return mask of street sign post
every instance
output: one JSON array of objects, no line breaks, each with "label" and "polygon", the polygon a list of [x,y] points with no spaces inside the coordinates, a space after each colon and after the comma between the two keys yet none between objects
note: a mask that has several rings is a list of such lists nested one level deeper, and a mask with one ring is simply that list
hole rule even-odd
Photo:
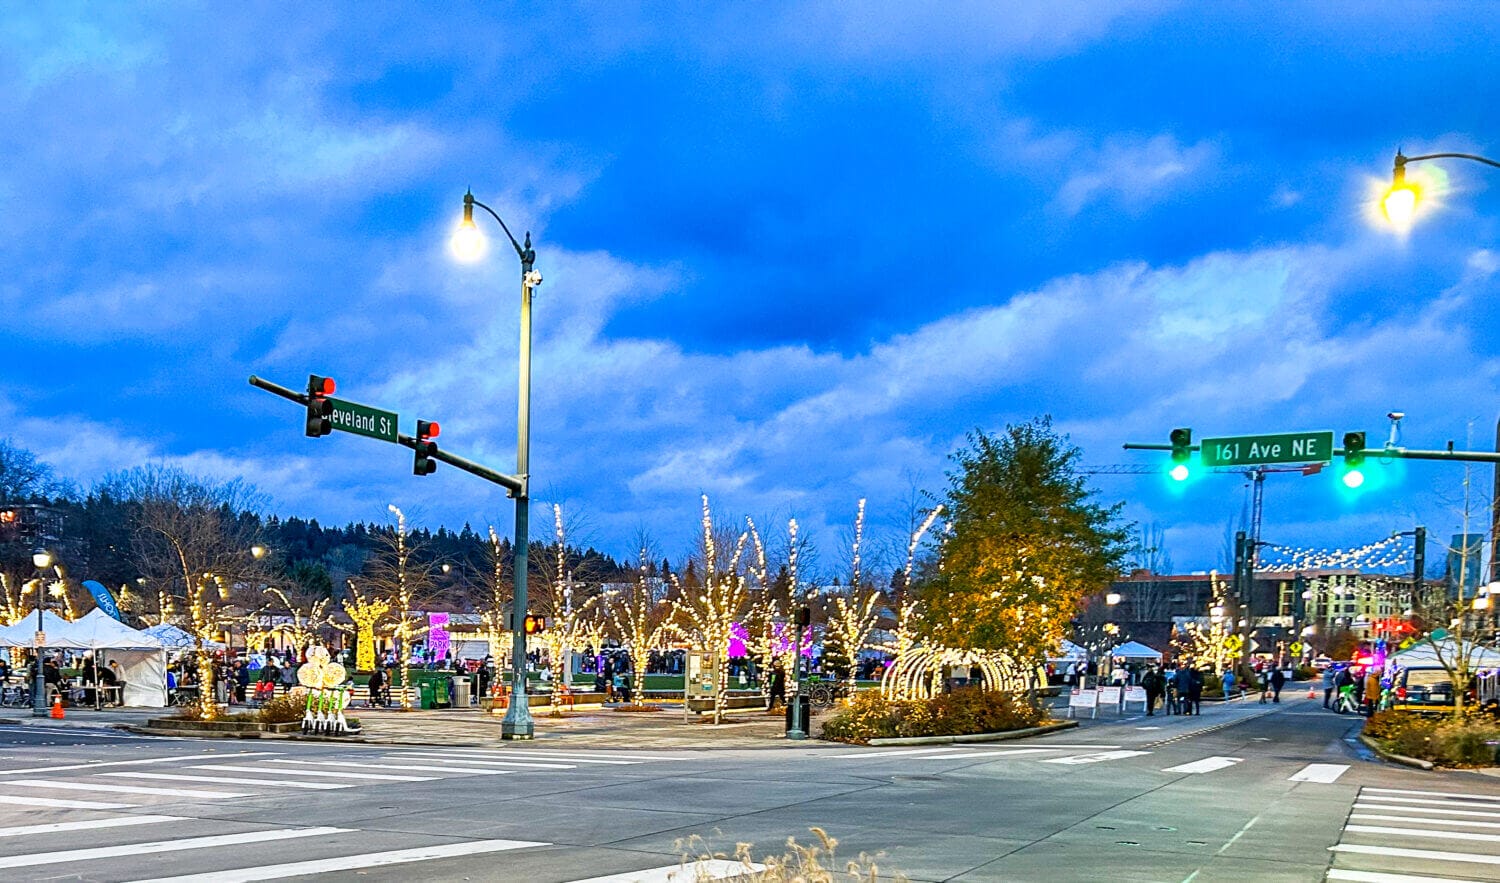
[{"label": "street sign post", "polygon": [[1283,463],[1304,463],[1331,462],[1334,450],[1332,430],[1312,432],[1290,433],[1213,438],[1206,438],[1201,442],[1200,453],[1202,464],[1207,467],[1224,466],[1247,466]]},{"label": "street sign post", "polygon": [[394,443],[398,442],[397,414],[353,402],[332,398],[327,399],[333,406],[329,419],[334,429]]}]

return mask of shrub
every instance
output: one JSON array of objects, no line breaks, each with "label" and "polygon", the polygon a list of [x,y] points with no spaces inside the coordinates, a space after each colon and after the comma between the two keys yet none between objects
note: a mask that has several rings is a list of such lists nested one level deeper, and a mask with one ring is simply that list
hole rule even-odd
[{"label": "shrub", "polygon": [[1293,679],[1305,681],[1321,679],[1321,672],[1312,666],[1304,664],[1296,667],[1293,673]]},{"label": "shrub", "polygon": [[1500,743],[1500,724],[1480,716],[1454,720],[1425,716],[1408,712],[1390,710],[1376,713],[1368,720],[1364,729],[1365,735],[1380,741],[1388,751],[1452,767],[1490,766],[1496,762],[1496,743]]},{"label": "shrub", "polygon": [[259,709],[259,720],[264,723],[289,723],[302,720],[306,709],[306,690],[299,687],[265,701]]},{"label": "shrub", "polygon": [[875,689],[858,693],[851,704],[825,723],[819,736],[827,740],[866,744],[874,738],[956,735],[1005,731],[1038,725],[1044,718],[1044,709],[1030,702],[1026,695],[965,688],[927,700],[890,701]]}]

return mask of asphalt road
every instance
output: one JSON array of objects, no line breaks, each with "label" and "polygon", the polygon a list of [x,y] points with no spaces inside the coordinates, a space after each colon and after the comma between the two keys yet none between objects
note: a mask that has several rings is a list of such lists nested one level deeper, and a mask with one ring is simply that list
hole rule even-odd
[{"label": "asphalt road", "polygon": [[1474,773],[1426,773],[1377,762],[1347,741],[1358,723],[1298,698],[1278,706],[1232,705],[1196,717],[1131,718],[1021,742],[889,748],[814,745],[760,750],[640,751],[557,749],[541,743],[461,749],[130,737],[102,731],[0,726],[0,880],[257,880],[316,876],[333,880],[664,881],[683,855],[682,840],[695,834],[720,853],[750,841],[756,854],[779,853],[788,835],[807,841],[814,825],[840,840],[840,856],[880,852],[879,866],[918,881],[1295,881],[1500,880],[1500,780]]}]

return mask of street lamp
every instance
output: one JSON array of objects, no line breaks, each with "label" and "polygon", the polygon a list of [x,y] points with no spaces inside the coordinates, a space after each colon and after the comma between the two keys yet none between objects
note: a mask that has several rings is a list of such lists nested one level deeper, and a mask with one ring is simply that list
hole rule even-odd
[{"label": "street lamp", "polygon": [[533,288],[542,282],[541,274],[534,269],[535,254],[528,231],[523,244],[518,242],[495,211],[465,192],[463,219],[453,234],[450,244],[456,258],[470,263],[484,254],[484,240],[473,220],[473,209],[477,206],[493,217],[505,233],[521,261],[521,281],[517,468],[521,489],[512,493],[515,500],[515,533],[513,570],[515,587],[510,623],[513,636],[512,661],[512,686],[509,707],[502,723],[502,739],[528,740],[534,737],[534,726],[526,696],[526,637],[520,623],[526,612],[529,532],[529,442],[531,343],[531,304]]},{"label": "street lamp", "polygon": [[1422,197],[1420,184],[1407,180],[1405,167],[1408,163],[1441,158],[1456,158],[1474,161],[1500,168],[1500,162],[1473,154],[1445,152],[1408,157],[1398,152],[1394,159],[1393,181],[1381,200],[1381,209],[1387,219],[1398,231],[1405,232],[1413,222],[1416,208]]},{"label": "street lamp", "polygon": [[53,562],[52,556],[45,549],[39,549],[31,556],[37,573],[36,612],[37,616],[36,637],[34,651],[33,693],[33,716],[46,716],[49,710],[46,701],[46,693],[43,666],[43,613],[46,602],[46,572]]}]

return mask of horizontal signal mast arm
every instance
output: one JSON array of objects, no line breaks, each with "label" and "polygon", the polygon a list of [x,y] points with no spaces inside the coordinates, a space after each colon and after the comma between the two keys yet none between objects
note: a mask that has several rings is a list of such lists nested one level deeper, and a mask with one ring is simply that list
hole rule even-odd
[{"label": "horizontal signal mast arm", "polygon": [[[1366,456],[1378,458],[1387,457],[1405,459],[1500,463],[1500,452],[1449,450],[1424,450],[1389,447],[1387,448],[1366,448],[1363,452]],[[1170,451],[1174,448],[1169,444],[1139,443],[1124,443],[1123,448],[1129,450],[1143,450]],[[1332,450],[1333,457],[1340,457],[1346,454],[1346,449],[1336,448]],[[1199,445],[1193,445],[1190,450],[1199,450]]]},{"label": "horizontal signal mast arm", "polygon": [[[457,455],[445,451],[439,446],[432,454],[432,458],[506,488],[511,497],[527,495],[526,476],[514,476],[499,472]],[[249,383],[258,388],[305,406],[310,397],[251,374]],[[414,450],[418,439],[398,432],[397,443]]]}]

